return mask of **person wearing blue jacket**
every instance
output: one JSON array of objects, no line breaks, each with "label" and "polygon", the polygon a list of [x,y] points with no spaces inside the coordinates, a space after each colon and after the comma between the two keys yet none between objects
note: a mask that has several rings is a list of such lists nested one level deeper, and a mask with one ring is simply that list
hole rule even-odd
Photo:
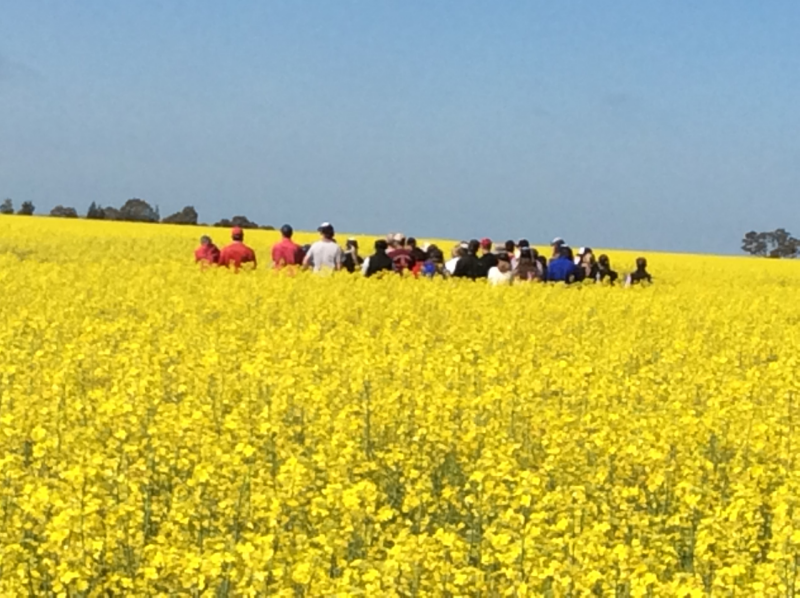
[{"label": "person wearing blue jacket", "polygon": [[562,282],[570,284],[576,281],[576,273],[577,267],[574,262],[572,251],[568,246],[565,245],[560,247],[559,255],[550,261],[547,272],[547,280],[553,282]]}]

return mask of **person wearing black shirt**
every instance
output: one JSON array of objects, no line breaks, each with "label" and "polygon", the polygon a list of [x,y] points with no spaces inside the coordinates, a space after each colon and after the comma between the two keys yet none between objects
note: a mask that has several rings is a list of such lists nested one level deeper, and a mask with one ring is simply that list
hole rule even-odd
[{"label": "person wearing black shirt", "polygon": [[365,277],[369,277],[380,272],[386,271],[390,272],[394,271],[394,265],[393,260],[387,255],[388,244],[385,240],[380,239],[375,242],[375,253],[367,258],[363,269]]},{"label": "person wearing black shirt", "polygon": [[647,260],[642,257],[636,259],[636,269],[633,273],[629,274],[626,280],[626,287],[644,282],[651,283],[652,279],[651,275],[647,272]]},{"label": "person wearing black shirt", "polygon": [[481,245],[478,240],[473,239],[469,242],[466,254],[460,258],[455,268],[454,277],[461,278],[467,278],[474,280],[487,276],[488,272],[484,273],[480,259],[477,254]]},{"label": "person wearing black shirt", "polygon": [[603,282],[607,280],[613,285],[617,280],[619,276],[617,272],[612,269],[610,264],[610,260],[608,256],[604,254],[599,256],[596,271],[595,280],[598,282]]}]

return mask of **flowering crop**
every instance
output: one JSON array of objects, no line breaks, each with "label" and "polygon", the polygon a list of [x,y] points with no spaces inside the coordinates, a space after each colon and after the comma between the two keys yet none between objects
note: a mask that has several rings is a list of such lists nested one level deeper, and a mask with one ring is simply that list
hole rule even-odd
[{"label": "flowering crop", "polygon": [[[652,288],[566,287],[530,284],[499,288],[472,282],[277,274],[265,268],[239,273],[194,267],[191,255],[199,228],[6,217],[0,219],[0,352],[0,595],[351,595],[378,596],[795,595],[800,547],[800,468],[796,462],[800,385],[797,369],[800,346],[800,264],[780,261],[657,254],[648,257],[657,282]],[[275,234],[260,231],[246,236],[264,265]],[[617,251],[610,256],[620,271],[631,267],[635,255]]]}]

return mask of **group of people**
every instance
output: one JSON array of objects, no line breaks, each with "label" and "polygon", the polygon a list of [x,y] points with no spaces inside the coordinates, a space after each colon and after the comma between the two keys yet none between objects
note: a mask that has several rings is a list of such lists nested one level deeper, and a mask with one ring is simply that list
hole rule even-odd
[{"label": "group of people", "polygon": [[[502,245],[495,245],[487,238],[456,244],[446,261],[443,251],[434,244],[419,246],[416,240],[397,232],[375,242],[373,254],[365,257],[360,256],[358,240],[351,238],[347,239],[344,250],[336,241],[334,227],[326,221],[318,229],[321,239],[310,245],[301,246],[292,240],[293,230],[289,224],[281,227],[281,240],[272,247],[271,258],[272,267],[278,269],[290,267],[311,269],[316,272],[324,270],[358,272],[368,277],[386,273],[410,274],[419,277],[486,279],[493,285],[507,285],[517,282],[542,281],[572,283],[587,281],[614,284],[619,280],[619,273],[612,269],[609,257],[604,254],[596,257],[591,248],[583,247],[575,253],[561,237],[552,240],[550,258],[540,254],[525,238],[516,242],[510,240]],[[198,263],[239,269],[244,266],[255,268],[257,264],[255,251],[244,243],[244,231],[237,227],[231,231],[232,242],[220,250],[207,235],[202,237],[200,246],[195,252],[195,259]],[[640,257],[636,261],[636,269],[625,277],[625,285],[653,282],[645,259]]]}]

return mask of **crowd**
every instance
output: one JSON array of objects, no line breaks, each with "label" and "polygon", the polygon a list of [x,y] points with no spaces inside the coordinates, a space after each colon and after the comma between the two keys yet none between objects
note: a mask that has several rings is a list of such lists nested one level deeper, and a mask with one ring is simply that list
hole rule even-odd
[{"label": "crowd", "polygon": [[[385,273],[409,273],[419,277],[486,279],[493,285],[505,285],[523,281],[562,282],[568,284],[585,281],[616,283],[620,276],[612,267],[609,257],[604,254],[596,257],[590,248],[582,247],[576,253],[560,238],[553,239],[549,259],[537,251],[527,240],[509,241],[502,245],[495,245],[487,238],[456,244],[447,260],[442,249],[432,243],[419,247],[416,239],[397,233],[375,241],[373,254],[366,257],[360,256],[358,240],[351,238],[347,239],[344,250],[336,241],[334,227],[326,222],[319,226],[320,240],[310,245],[300,246],[292,240],[294,230],[288,225],[281,226],[282,239],[271,248],[271,267],[278,269],[289,267],[311,269],[316,272],[325,270],[358,272],[367,277]],[[207,235],[202,237],[200,246],[195,252],[195,261],[202,264],[236,268],[247,267],[255,268],[257,264],[255,251],[244,243],[244,230],[235,227],[232,231],[232,242],[220,250]],[[652,281],[645,258],[637,258],[635,271],[627,274],[624,281],[627,286]]]}]

